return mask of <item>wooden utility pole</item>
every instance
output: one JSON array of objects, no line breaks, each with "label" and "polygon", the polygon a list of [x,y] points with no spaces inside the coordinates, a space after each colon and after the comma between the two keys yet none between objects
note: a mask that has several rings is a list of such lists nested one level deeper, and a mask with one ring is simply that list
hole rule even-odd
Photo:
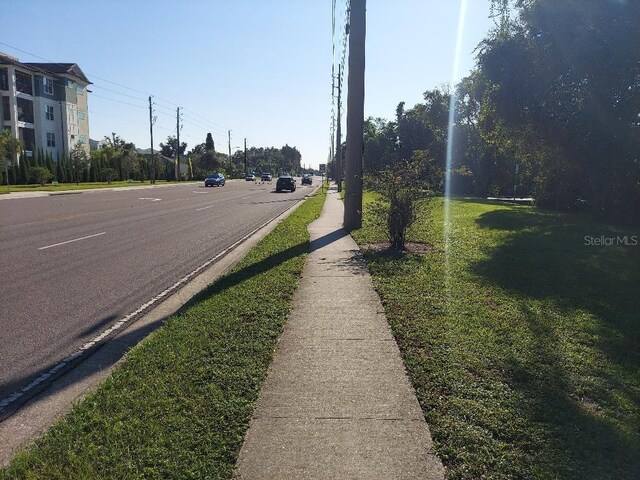
[{"label": "wooden utility pole", "polygon": [[175,180],[179,182],[180,166],[180,139],[179,135],[180,129],[180,118],[179,113],[180,107],[177,107],[177,125],[176,123],[177,137],[176,157],[175,166]]},{"label": "wooden utility pole", "polygon": [[336,155],[337,184],[337,191],[340,192],[342,191],[342,184],[341,180],[343,168],[342,163],[341,136],[341,65],[338,65],[338,86],[337,109],[336,139],[335,153]]},{"label": "wooden utility pole", "polygon": [[229,161],[229,165],[230,171],[232,166],[231,155],[231,132],[232,131],[228,130],[228,151]]},{"label": "wooden utility pole", "polygon": [[153,146],[153,125],[152,102],[152,98],[153,97],[149,96],[149,111],[150,133],[151,148],[150,181],[151,184],[155,184],[156,170],[155,160]]},{"label": "wooden utility pole", "polygon": [[349,64],[348,83],[347,116],[347,140],[345,186],[344,227],[348,232],[362,227],[362,170],[364,115],[364,90],[366,14],[366,0],[350,0]]}]

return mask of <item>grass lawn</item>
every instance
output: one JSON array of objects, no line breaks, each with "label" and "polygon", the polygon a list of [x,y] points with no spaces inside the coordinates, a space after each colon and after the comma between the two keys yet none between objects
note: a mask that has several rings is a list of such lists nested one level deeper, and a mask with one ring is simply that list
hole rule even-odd
[{"label": "grass lawn", "polygon": [[319,216],[324,199],[323,193],[308,200],[264,239],[229,273],[201,294],[153,335],[129,353],[126,360],[98,390],[73,408],[72,412],[56,424],[30,449],[16,457],[7,469],[0,471],[1,479],[27,478],[31,479],[194,478],[230,478],[278,337],[290,309],[290,299],[298,283],[308,249],[309,239],[306,225]]},{"label": "grass lawn", "polygon": [[[463,198],[451,200],[451,230],[448,272],[443,241],[443,198],[422,205],[418,222],[413,226],[408,240],[433,243],[437,253],[393,255],[368,251],[364,254],[434,439],[436,451],[447,467],[449,479],[640,479],[640,246],[585,246],[585,235],[612,237],[640,233],[600,224],[588,216],[549,212],[530,207]],[[363,229],[352,234],[360,244],[384,240],[384,232],[371,225],[366,208],[374,196],[366,194]]]},{"label": "grass lawn", "polygon": [[[78,184],[74,183],[61,183],[55,186],[47,183],[45,186],[35,185],[11,185],[10,188],[11,192],[51,191],[50,192],[75,190],[94,189],[105,188],[151,186],[149,182],[139,182],[115,181],[110,184],[106,182],[82,182]],[[161,185],[171,183],[179,183],[177,182],[169,182],[162,180],[157,180],[156,184]],[[2,185],[0,188],[0,193],[8,193],[6,185]]]}]

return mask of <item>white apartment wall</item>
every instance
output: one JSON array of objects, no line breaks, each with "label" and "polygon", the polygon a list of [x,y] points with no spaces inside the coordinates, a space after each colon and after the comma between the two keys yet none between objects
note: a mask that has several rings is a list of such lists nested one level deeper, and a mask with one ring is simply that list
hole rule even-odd
[{"label": "white apartment wall", "polygon": [[78,142],[79,140],[78,113],[78,108],[77,104],[70,103],[64,102],[64,106],[66,110],[66,134],[67,138],[66,140],[70,150],[72,150]]},{"label": "white apartment wall", "polygon": [[78,87],[82,88],[82,93],[77,94],[78,122],[78,135],[84,139],[84,144],[87,155],[90,153],[90,148],[89,139],[90,139],[89,130],[88,96],[87,88],[86,84],[78,83]]},{"label": "white apartment wall", "polygon": [[[63,151],[62,149],[63,141],[62,123],[60,105],[57,101],[40,97],[36,97],[37,99],[34,105],[34,114],[37,118],[36,123],[36,140],[38,147],[51,154],[54,160],[61,156]],[[47,147],[47,132],[52,132],[55,136],[55,147]],[[53,107],[54,120],[47,119],[46,110],[46,106]]]}]

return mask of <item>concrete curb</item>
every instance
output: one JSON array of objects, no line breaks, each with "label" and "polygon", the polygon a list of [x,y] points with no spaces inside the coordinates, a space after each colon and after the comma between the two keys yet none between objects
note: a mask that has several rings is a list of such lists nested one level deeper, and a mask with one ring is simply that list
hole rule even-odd
[{"label": "concrete curb", "polygon": [[[172,187],[186,185],[198,185],[203,182],[182,182],[180,183],[165,184],[157,185],[143,184],[121,187],[110,187],[89,189],[66,190],[57,192],[53,191],[19,192],[12,192],[0,195],[0,200],[4,200],[28,198],[34,198],[54,196],[79,194],[134,190]],[[238,181],[236,179],[227,181]]]}]

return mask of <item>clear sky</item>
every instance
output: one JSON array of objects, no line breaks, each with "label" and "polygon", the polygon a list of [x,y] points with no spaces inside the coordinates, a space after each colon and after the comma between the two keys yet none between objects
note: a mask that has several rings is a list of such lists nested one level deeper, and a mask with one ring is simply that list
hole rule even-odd
[{"label": "clear sky", "polygon": [[[184,107],[182,138],[190,147],[205,141],[206,133],[211,131],[219,151],[227,152],[227,129],[232,131],[231,147],[241,147],[246,136],[248,146],[296,146],[302,153],[302,163],[315,166],[326,161],[330,142],[332,42],[332,0],[120,0],[100,1],[74,0],[0,0],[0,50],[27,62],[49,61],[78,64],[93,83],[89,100],[90,138],[99,139],[114,132],[144,149],[149,147],[148,95],[154,95],[157,120],[154,130],[155,147],[176,131],[175,106]],[[452,80],[461,0],[367,0],[365,115],[393,119],[398,102],[405,101],[408,108],[422,100],[422,92]],[[474,49],[494,23],[489,18],[489,0],[468,0],[462,38],[459,76],[465,76],[474,64]],[[339,55],[345,0],[337,0],[337,47]]]}]

